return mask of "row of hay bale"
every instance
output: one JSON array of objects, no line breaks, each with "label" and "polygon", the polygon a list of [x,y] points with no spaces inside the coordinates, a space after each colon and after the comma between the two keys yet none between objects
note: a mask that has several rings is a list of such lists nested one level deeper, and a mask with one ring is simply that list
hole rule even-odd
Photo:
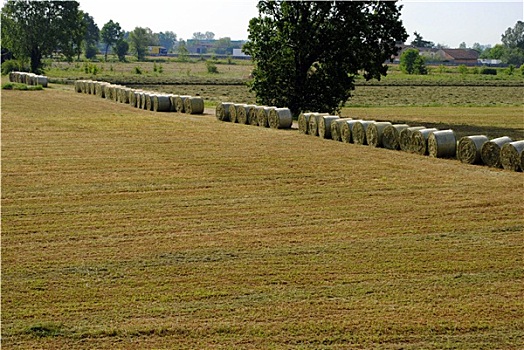
[{"label": "row of hay bale", "polygon": [[277,129],[287,129],[291,128],[293,121],[291,111],[287,108],[280,108],[273,106],[261,106],[246,104],[238,104],[230,102],[222,102],[217,105],[216,110],[216,118],[221,121],[257,126],[274,128]]},{"label": "row of hay bale", "polygon": [[76,80],[74,86],[75,92],[89,94],[116,102],[129,104],[134,107],[141,109],[158,112],[175,112],[191,114],[203,114],[204,110],[204,101],[202,97],[184,95],[166,94],[138,89],[130,88],[125,86],[98,81],[88,80]]},{"label": "row of hay bale", "polygon": [[380,122],[368,120],[345,118],[325,113],[300,113],[298,120],[299,132],[305,134],[338,141],[402,151],[439,158],[456,158],[465,163],[472,164],[483,164],[493,167],[501,167],[508,170],[519,171],[524,171],[524,140],[514,141],[507,136],[489,140],[485,135],[467,136],[457,140],[454,130],[440,130],[423,126],[410,126],[406,124],[395,124],[386,121]]},{"label": "row of hay bale", "polygon": [[48,77],[43,75],[38,75],[33,73],[13,71],[9,73],[9,81],[11,82],[20,83],[28,85],[40,85],[43,87],[48,87]]},{"label": "row of hay bale", "polygon": [[524,140],[514,141],[509,137],[505,136],[490,140],[487,136],[483,135],[463,136],[459,141],[457,147],[457,158],[462,162],[468,164],[484,164],[491,167],[501,167],[508,170],[519,171],[524,171]]}]

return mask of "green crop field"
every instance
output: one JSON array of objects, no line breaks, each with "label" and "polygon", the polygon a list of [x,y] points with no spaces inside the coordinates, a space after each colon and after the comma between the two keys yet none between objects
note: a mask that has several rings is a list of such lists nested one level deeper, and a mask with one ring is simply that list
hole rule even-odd
[{"label": "green crop field", "polygon": [[[53,85],[42,91],[2,91],[2,346],[13,349],[399,349],[518,349],[524,347],[524,267],[523,174],[406,153],[337,142],[300,134],[295,130],[276,130],[216,121],[212,113],[200,116],[148,112],[88,95],[74,93],[70,85]],[[442,106],[346,107],[342,113],[373,119],[431,123],[476,131],[522,135],[522,105],[498,104],[492,107]]]}]

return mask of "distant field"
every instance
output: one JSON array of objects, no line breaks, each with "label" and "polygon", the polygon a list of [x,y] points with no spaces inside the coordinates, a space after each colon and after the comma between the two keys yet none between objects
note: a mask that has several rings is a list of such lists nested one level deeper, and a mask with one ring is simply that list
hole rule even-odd
[{"label": "distant field", "polygon": [[[524,347],[523,174],[374,148],[340,143],[299,134],[296,130],[285,131],[219,122],[212,115],[196,116],[147,112],[87,95],[73,93],[69,86],[54,85],[49,89],[34,92],[2,91],[2,344],[5,348],[86,349],[218,348],[272,349],[518,349]],[[369,118],[457,124],[473,128],[522,130],[521,107],[499,105],[492,107],[383,107],[343,109],[343,113]]]}]

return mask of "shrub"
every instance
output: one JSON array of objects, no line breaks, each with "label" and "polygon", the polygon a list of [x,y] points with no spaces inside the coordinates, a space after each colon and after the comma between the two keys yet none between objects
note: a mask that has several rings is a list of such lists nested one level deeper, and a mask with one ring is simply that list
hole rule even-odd
[{"label": "shrub", "polygon": [[513,75],[515,71],[515,66],[512,64],[511,63],[508,67],[508,70],[507,68],[506,72],[508,75]]},{"label": "shrub", "polygon": [[30,91],[43,90],[43,89],[42,85],[38,85],[30,86],[26,85],[26,84],[9,82],[2,85],[2,89],[7,90],[13,90]]},{"label": "shrub", "polygon": [[494,68],[487,68],[485,67],[481,69],[480,74],[489,75],[497,75],[497,70]]},{"label": "shrub", "polygon": [[21,61],[15,60],[6,60],[1,66],[1,71],[2,75],[6,75],[13,71],[24,71],[26,70],[20,62]]},{"label": "shrub", "polygon": [[213,63],[209,61],[207,61],[206,64],[208,73],[216,74],[219,73],[218,70],[217,66]]},{"label": "shrub", "polygon": [[424,57],[419,54],[418,50],[414,49],[408,49],[403,52],[400,58],[400,68],[404,73],[409,74],[416,74],[425,75],[428,73],[427,69],[425,65],[425,61]]},{"label": "shrub", "polygon": [[462,64],[458,66],[458,72],[463,75],[468,74],[468,67],[467,69],[466,65]]},{"label": "shrub", "polygon": [[135,66],[134,69],[134,73],[139,75],[142,74],[142,71],[140,67],[139,66]]}]

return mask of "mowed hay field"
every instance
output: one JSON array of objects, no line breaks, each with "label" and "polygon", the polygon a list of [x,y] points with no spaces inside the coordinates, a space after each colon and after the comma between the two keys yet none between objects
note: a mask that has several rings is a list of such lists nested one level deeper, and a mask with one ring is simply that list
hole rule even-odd
[{"label": "mowed hay field", "polygon": [[[523,174],[393,151],[331,141],[287,131],[220,122],[212,115],[196,116],[148,112],[76,92],[69,88],[53,86],[38,92],[2,91],[2,346],[20,349],[150,349],[154,348],[331,349],[443,349],[518,349],[524,346],[524,267]],[[491,107],[489,112],[512,119],[504,125],[518,124],[520,116],[507,107]],[[469,124],[474,118],[466,107],[459,114]],[[382,114],[398,115],[394,108]]]}]

